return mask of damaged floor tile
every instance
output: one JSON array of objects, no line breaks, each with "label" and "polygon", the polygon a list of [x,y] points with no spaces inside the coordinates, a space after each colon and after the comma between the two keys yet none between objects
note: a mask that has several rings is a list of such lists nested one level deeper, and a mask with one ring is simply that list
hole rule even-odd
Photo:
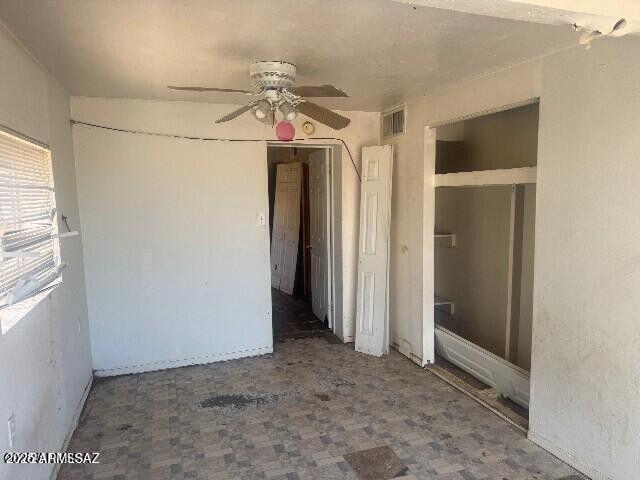
[{"label": "damaged floor tile", "polygon": [[344,457],[355,472],[359,480],[387,480],[399,477],[404,475],[408,472],[408,468],[388,446],[382,446],[343,455]]}]

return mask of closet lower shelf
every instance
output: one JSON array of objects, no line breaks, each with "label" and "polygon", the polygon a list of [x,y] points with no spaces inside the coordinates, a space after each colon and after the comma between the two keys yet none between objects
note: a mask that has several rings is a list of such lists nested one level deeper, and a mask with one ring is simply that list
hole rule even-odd
[{"label": "closet lower shelf", "polygon": [[436,352],[450,362],[466,371],[486,384],[492,387],[497,391],[525,408],[529,408],[530,387],[529,382],[530,377],[528,372],[448,330],[442,326],[436,325],[435,330],[435,342]]}]

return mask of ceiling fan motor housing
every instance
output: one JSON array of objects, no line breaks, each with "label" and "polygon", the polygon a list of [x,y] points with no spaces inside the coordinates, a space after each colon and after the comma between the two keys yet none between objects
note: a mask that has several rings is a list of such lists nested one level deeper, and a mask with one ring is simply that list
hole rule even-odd
[{"label": "ceiling fan motor housing", "polygon": [[294,84],[296,76],[296,66],[290,63],[281,61],[262,61],[251,64],[250,69],[250,77],[253,84],[258,88],[267,90],[272,89],[281,89],[290,87]]}]

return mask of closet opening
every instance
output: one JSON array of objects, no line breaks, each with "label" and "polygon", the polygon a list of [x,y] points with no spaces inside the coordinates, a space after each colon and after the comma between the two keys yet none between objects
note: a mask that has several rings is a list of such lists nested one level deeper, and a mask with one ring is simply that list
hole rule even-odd
[{"label": "closet opening", "polygon": [[435,139],[434,294],[435,364],[448,374],[471,385],[473,390],[488,403],[507,410],[507,416],[522,417],[518,423],[525,423],[528,416],[532,326],[538,114],[538,103],[523,106],[435,127]]}]

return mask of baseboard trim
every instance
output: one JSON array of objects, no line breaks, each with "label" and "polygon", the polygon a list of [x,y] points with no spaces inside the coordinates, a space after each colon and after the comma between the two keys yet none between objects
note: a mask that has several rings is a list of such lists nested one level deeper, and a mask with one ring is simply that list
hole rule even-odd
[{"label": "baseboard trim", "polygon": [[614,480],[613,478],[595,468],[584,461],[574,454],[554,445],[552,442],[543,436],[529,430],[527,438],[534,443],[564,462],[593,480]]},{"label": "baseboard trim", "polygon": [[[78,425],[80,418],[93,383],[94,377],[91,375],[80,400],[76,408],[68,431],[63,441],[60,452],[66,452],[72,437]],[[50,475],[50,480],[56,480],[61,466],[61,464],[56,464],[55,463]]]},{"label": "baseboard trim", "polygon": [[179,359],[151,362],[128,366],[117,367],[106,369],[98,369],[94,371],[94,375],[98,377],[105,377],[154,371],[193,365],[205,364],[235,359],[269,354],[273,352],[273,346],[270,345],[217,354],[207,355],[183,359]]}]

